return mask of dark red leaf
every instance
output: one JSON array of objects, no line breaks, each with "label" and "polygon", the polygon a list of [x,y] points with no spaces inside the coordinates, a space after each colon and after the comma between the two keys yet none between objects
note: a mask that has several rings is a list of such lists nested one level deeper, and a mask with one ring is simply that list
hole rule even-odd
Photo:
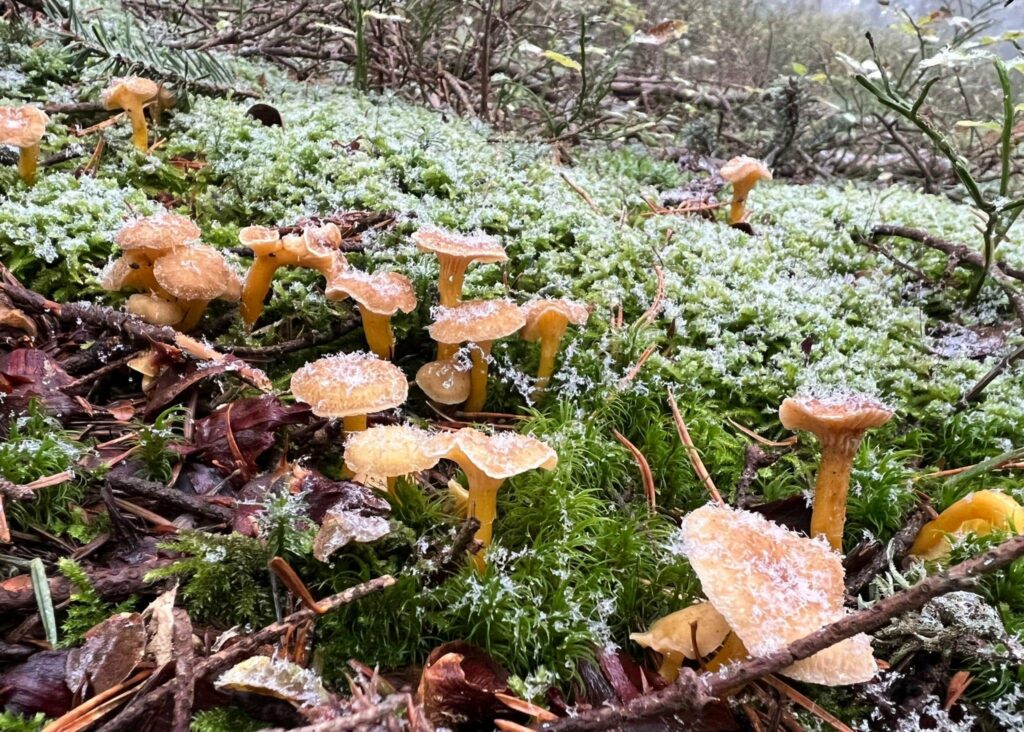
[{"label": "dark red leaf", "polygon": [[507,683],[508,673],[483,650],[462,641],[454,641],[435,648],[429,656],[421,676],[418,693],[425,712],[432,723],[460,730],[493,729],[493,720],[500,714],[507,718],[509,710],[495,697],[495,693],[510,693]]},{"label": "dark red leaf", "polygon": [[25,662],[0,675],[0,708],[23,715],[33,715],[40,712],[51,718],[58,717],[70,710],[72,706],[72,694],[65,681],[65,669],[68,655],[68,651],[47,651],[34,654]]}]

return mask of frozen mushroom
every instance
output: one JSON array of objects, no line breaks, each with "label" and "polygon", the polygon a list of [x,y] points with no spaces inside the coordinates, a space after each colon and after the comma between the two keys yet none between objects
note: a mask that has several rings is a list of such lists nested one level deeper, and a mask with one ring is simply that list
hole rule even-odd
[{"label": "frozen mushroom", "polygon": [[153,266],[156,260],[179,247],[188,246],[200,239],[201,232],[197,225],[186,217],[167,212],[132,219],[122,226],[114,240],[123,254],[106,268],[101,279],[101,286],[108,291],[119,291],[125,289],[135,289],[155,291],[160,289],[153,275]]},{"label": "frozen mushroom", "polygon": [[137,294],[131,295],[128,299],[126,307],[127,312],[138,316],[148,323],[161,326],[173,326],[181,322],[184,316],[184,312],[178,304],[158,294]]},{"label": "frozen mushroom", "polygon": [[184,311],[184,315],[177,327],[181,332],[188,332],[198,325],[210,301],[218,298],[233,302],[241,297],[241,284],[238,274],[218,251],[206,245],[177,248],[157,260],[153,268],[154,277],[161,290],[176,298]]},{"label": "frozen mushroom", "polygon": [[910,550],[911,555],[930,560],[939,559],[950,554],[950,538],[970,533],[983,536],[995,531],[1007,531],[1018,535],[1024,533],[1024,509],[1011,495],[993,490],[979,490],[968,495],[946,508],[938,517],[923,526]]},{"label": "frozen mushroom", "polygon": [[[490,545],[493,535],[493,526],[496,515],[496,503],[498,491],[506,479],[539,468],[552,471],[557,465],[558,457],[552,448],[545,443],[531,436],[508,432],[489,435],[472,428],[464,428],[455,433],[453,443],[447,457],[458,464],[466,476],[468,484],[468,515],[480,520],[480,527],[474,537],[486,547]],[[483,568],[483,559],[478,555],[474,558],[478,568]]]},{"label": "frozen mushroom", "polygon": [[811,536],[824,535],[834,549],[841,551],[850,477],[854,457],[866,431],[884,424],[892,418],[893,412],[878,401],[862,395],[842,395],[828,398],[805,397],[786,398],[779,409],[780,420],[787,429],[809,431],[816,435],[823,450],[818,471],[811,522]]},{"label": "frozen mushroom", "polygon": [[[707,656],[720,647],[730,632],[730,627],[724,617],[709,602],[699,602],[655,621],[647,632],[630,634],[631,640],[662,655],[662,662],[658,673],[669,682],[676,681],[680,667],[685,659],[695,660]],[[696,649],[693,645],[696,638]]]},{"label": "frozen mushroom", "polygon": [[0,107],[0,145],[10,145],[19,148],[19,161],[18,168],[21,179],[29,186],[35,182],[41,140],[45,132],[49,119],[45,112],[35,107],[26,105],[19,107]]},{"label": "frozen mushroom", "polygon": [[395,339],[391,324],[391,318],[398,311],[408,313],[415,309],[417,301],[412,282],[405,276],[396,272],[383,271],[370,274],[351,268],[340,272],[329,282],[325,293],[328,299],[337,300],[349,297],[357,303],[368,347],[381,358],[390,360],[394,355]]},{"label": "frozen mushroom", "polygon": [[462,404],[469,398],[471,387],[471,377],[469,369],[463,367],[459,358],[453,356],[444,360],[428,362],[418,370],[415,379],[418,386],[429,399],[435,403],[448,406]]},{"label": "frozen mushroom", "polygon": [[316,416],[343,419],[346,434],[366,430],[367,415],[398,407],[406,401],[408,393],[408,382],[400,369],[389,362],[367,353],[348,353],[325,357],[307,364],[295,372],[291,378],[291,391],[296,399],[309,405]]},{"label": "frozen mushroom", "polygon": [[373,483],[385,478],[389,492],[394,492],[394,483],[397,478],[432,468],[451,448],[453,437],[447,433],[432,433],[409,425],[386,425],[371,428],[351,435],[346,442],[345,453],[345,463],[357,481]]},{"label": "frozen mushroom", "polygon": [[486,400],[487,382],[491,349],[495,340],[514,334],[525,324],[525,319],[518,306],[508,300],[476,300],[463,302],[454,307],[440,307],[436,309],[434,322],[429,328],[430,336],[440,344],[457,348],[460,343],[471,343],[475,346],[471,351],[472,364],[470,394],[465,405],[465,411],[474,412],[481,410]]},{"label": "frozen mushroom", "polygon": [[[784,528],[755,513],[711,503],[687,515],[682,522],[683,551],[700,580],[705,595],[754,657],[766,656],[846,616],[844,574],[841,557],[819,540],[810,539]],[[873,678],[877,670],[868,636],[860,633],[781,670],[782,674],[801,681],[833,686],[861,683]]]},{"label": "frozen mushroom", "polygon": [[562,299],[537,299],[526,303],[520,308],[526,321],[519,335],[527,342],[540,342],[540,356],[537,374],[536,387],[538,392],[543,391],[548,385],[555,368],[555,360],[562,340],[570,324],[579,326],[585,324],[589,316],[589,311],[584,304]]},{"label": "frozen mushroom", "polygon": [[759,181],[766,180],[772,180],[772,173],[762,161],[748,156],[739,156],[731,159],[720,169],[719,174],[723,179],[732,184],[732,198],[729,216],[729,224],[735,224],[743,222],[747,218],[746,201],[749,194]]},{"label": "frozen mushroom", "polygon": [[439,287],[439,298],[441,306],[452,307],[460,302],[465,274],[468,267],[472,262],[493,263],[506,261],[508,257],[503,247],[496,238],[481,234],[465,235],[431,226],[423,226],[412,235],[413,240],[421,251],[437,254],[440,266]]},{"label": "frozen mushroom", "polygon": [[104,108],[108,110],[123,109],[128,115],[132,125],[133,133],[132,137],[133,143],[138,150],[144,153],[148,151],[148,130],[144,112],[145,105],[155,100],[160,92],[160,87],[156,82],[140,77],[127,77],[114,80],[108,88],[103,91],[101,98]]}]

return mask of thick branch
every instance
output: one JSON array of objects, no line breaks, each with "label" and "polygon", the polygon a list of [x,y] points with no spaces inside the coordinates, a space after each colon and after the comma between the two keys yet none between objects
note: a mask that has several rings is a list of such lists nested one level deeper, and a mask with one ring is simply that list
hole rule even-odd
[{"label": "thick branch", "polygon": [[1024,555],[1024,536],[1017,536],[982,554],[927,578],[911,588],[880,601],[868,608],[849,614],[840,620],[769,655],[748,660],[713,674],[696,675],[692,670],[681,674],[678,682],[658,692],[642,696],[621,707],[608,707],[584,712],[575,717],[544,725],[539,729],[548,730],[606,730],[623,722],[670,714],[683,713],[692,718],[714,699],[724,697],[745,685],[766,675],[778,672],[796,662],[855,635],[876,631],[894,618],[918,609],[934,597],[970,587],[978,577],[1006,566]]},{"label": "thick branch", "polygon": [[128,475],[115,471],[108,476],[107,480],[111,488],[149,499],[170,507],[229,524],[234,516],[230,509],[204,501],[201,497],[187,494],[173,488],[168,488],[159,483]]}]

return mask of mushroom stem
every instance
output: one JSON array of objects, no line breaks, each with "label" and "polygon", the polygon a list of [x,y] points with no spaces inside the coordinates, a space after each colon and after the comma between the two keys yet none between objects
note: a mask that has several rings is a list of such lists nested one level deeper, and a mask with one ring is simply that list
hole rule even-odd
[{"label": "mushroom stem", "polygon": [[130,119],[133,131],[132,138],[133,144],[140,152],[145,153],[148,151],[148,129],[142,105],[136,103],[126,107],[126,111]]},{"label": "mushroom stem", "polygon": [[453,358],[460,348],[460,344],[454,344],[438,343],[437,348],[437,358],[434,360],[441,361],[445,361]]},{"label": "mushroom stem", "polygon": [[18,168],[20,177],[24,181],[26,185],[31,185],[35,182],[40,145],[38,144],[27,147],[21,149]]},{"label": "mushroom stem", "polygon": [[246,277],[241,298],[241,311],[243,319],[247,326],[251,326],[259,317],[263,309],[263,303],[270,288],[273,277],[280,264],[279,259],[271,255],[255,257],[254,261]]},{"label": "mushroom stem", "polygon": [[567,329],[568,324],[566,321],[557,332],[546,333],[542,336],[540,346],[540,358],[537,373],[536,385],[534,393],[535,398],[548,387],[555,368],[555,362],[561,341]]},{"label": "mushroom stem", "polygon": [[372,312],[362,306],[358,306],[366,340],[369,347],[378,357],[384,360],[389,360],[394,356],[395,339],[391,324],[391,316]]},{"label": "mushroom stem", "polygon": [[208,301],[202,300],[195,300],[184,303],[185,307],[185,313],[183,318],[176,326],[177,330],[184,332],[189,332],[198,326],[207,308]]},{"label": "mushroom stem", "polygon": [[356,415],[354,416],[348,416],[343,418],[343,431],[346,433],[366,431],[367,427],[367,415]]},{"label": "mushroom stem", "polygon": [[733,183],[733,190],[729,216],[729,223],[734,224],[742,222],[745,218],[747,214],[745,203],[748,195],[756,183],[756,180],[743,180]]},{"label": "mushroom stem", "polygon": [[662,660],[658,672],[660,676],[668,682],[672,683],[676,681],[678,677],[680,668],[684,660],[683,656],[677,653],[667,652],[662,655]]},{"label": "mushroom stem", "polygon": [[440,305],[444,307],[454,307],[460,302],[462,293],[464,278],[469,262],[467,258],[439,255],[440,262],[439,293]]},{"label": "mushroom stem", "polygon": [[493,526],[497,512],[496,508],[498,491],[504,480],[491,478],[476,469],[472,469],[467,472],[469,479],[469,487],[467,505],[467,515],[477,519],[480,523],[480,527],[477,531],[474,538],[482,544],[483,550],[472,557],[478,570],[483,571],[486,565],[483,554],[487,547],[492,543],[493,535]]},{"label": "mushroom stem", "polygon": [[396,494],[397,476],[388,476],[386,479],[387,491],[389,495],[395,496]]},{"label": "mushroom stem", "polygon": [[490,357],[493,342],[483,342],[475,345],[471,352],[472,365],[471,374],[471,386],[470,395],[464,406],[464,412],[480,412],[485,405]]},{"label": "mushroom stem", "polygon": [[844,435],[840,440],[822,440],[822,457],[817,478],[810,527],[812,536],[824,535],[834,550],[841,551],[846,512],[846,505],[853,460],[863,434]]},{"label": "mushroom stem", "polygon": [[749,653],[743,643],[735,632],[730,632],[726,639],[718,651],[707,663],[705,669],[705,673],[712,673],[733,662],[742,660],[748,657]]}]

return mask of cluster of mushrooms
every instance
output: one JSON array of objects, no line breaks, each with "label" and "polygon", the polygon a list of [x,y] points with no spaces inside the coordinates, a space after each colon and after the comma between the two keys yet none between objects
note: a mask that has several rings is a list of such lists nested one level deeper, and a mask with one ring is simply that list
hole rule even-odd
[{"label": "cluster of mushrooms", "polygon": [[[847,499],[854,457],[866,431],[889,422],[894,413],[880,402],[858,394],[827,398],[803,397],[785,399],[779,410],[780,420],[787,429],[811,432],[817,437],[821,451],[812,511],[810,538],[772,522],[757,513],[712,503],[685,516],[681,526],[683,552],[699,577],[707,601],[698,602],[656,621],[646,632],[631,634],[632,641],[661,655],[661,675],[673,682],[685,660],[697,662],[708,672],[750,656],[766,656],[844,616],[845,587],[841,551]],[[925,561],[948,556],[954,538],[968,534],[983,535],[996,531],[1024,532],[1024,509],[1008,494],[982,489],[956,502],[923,527],[909,553]],[[780,673],[797,680],[832,686],[864,683],[877,673],[868,636],[859,634],[788,667]]]}]

